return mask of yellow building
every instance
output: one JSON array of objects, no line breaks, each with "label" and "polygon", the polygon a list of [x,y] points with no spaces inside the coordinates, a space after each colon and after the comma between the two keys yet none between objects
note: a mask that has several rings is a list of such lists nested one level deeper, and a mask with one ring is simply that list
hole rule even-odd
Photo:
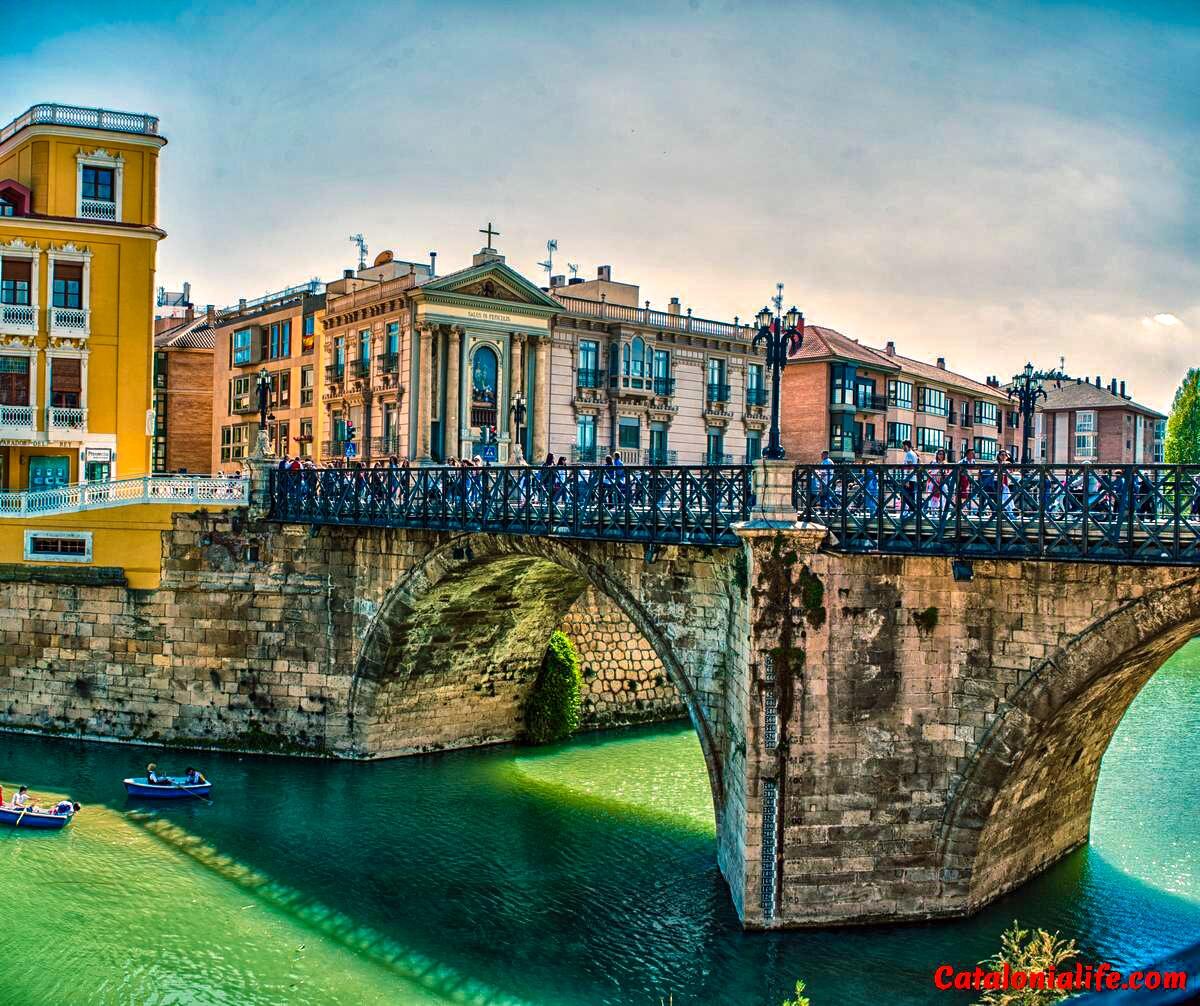
[{"label": "yellow building", "polygon": [[160,580],[161,535],[176,511],[237,504],[246,497],[242,483],[201,478],[150,478],[154,424],[152,376],[156,248],[165,233],[157,227],[157,158],[165,141],[153,116],[65,105],[36,105],[0,130],[0,564],[50,565],[76,577],[80,566],[107,567],[86,575],[103,578],[123,577],[132,587],[153,588]]},{"label": "yellow building", "polygon": [[0,130],[0,488],[14,491],[142,475],[151,471],[149,433],[153,432],[151,379],[156,247],[165,234],[157,226],[157,158],[165,141],[153,116],[60,105],[36,105]]}]

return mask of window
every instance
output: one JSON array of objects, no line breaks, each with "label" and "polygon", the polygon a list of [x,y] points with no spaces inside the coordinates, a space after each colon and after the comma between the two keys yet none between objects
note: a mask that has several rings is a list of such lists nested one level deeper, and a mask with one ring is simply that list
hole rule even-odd
[{"label": "window", "polygon": [[276,424],[275,433],[274,445],[277,456],[283,457],[290,453],[290,427],[288,422],[280,422]]},{"label": "window", "polygon": [[707,365],[707,377],[708,381],[707,402],[723,402],[728,400],[729,390],[726,380],[726,360],[722,358],[709,358]]},{"label": "window", "polygon": [[649,434],[649,463],[653,465],[663,465],[672,463],[669,455],[668,440],[668,430],[664,423],[655,421],[651,423]]},{"label": "window", "polygon": [[333,365],[336,371],[340,373],[344,371],[345,359],[345,337],[339,336],[334,339],[333,348],[334,361]]},{"label": "window", "polygon": [[301,407],[313,404],[315,384],[314,371],[313,366],[309,365],[301,368],[300,403]]},{"label": "window", "polygon": [[648,360],[651,355],[643,339],[639,335],[624,346],[622,351],[624,387],[641,388],[645,386],[645,379],[648,375]]},{"label": "window", "polygon": [[1095,434],[1081,434],[1077,433],[1075,437],[1075,460],[1092,460],[1096,458]]},{"label": "window", "polygon": [[997,452],[997,442],[994,438],[982,437],[976,437],[973,442],[977,460],[982,461],[990,461],[995,460]]},{"label": "window", "polygon": [[891,378],[888,383],[888,401],[889,407],[908,409],[912,409],[913,384],[909,382]]},{"label": "window", "polygon": [[900,449],[905,441],[911,441],[912,437],[912,428],[911,424],[905,423],[889,422],[887,427],[888,431],[888,441],[887,446],[890,448]]},{"label": "window", "polygon": [[0,405],[19,406],[30,406],[30,359],[26,356],[0,356]]},{"label": "window", "polygon": [[74,562],[86,563],[92,561],[92,533],[85,531],[59,531],[47,532],[28,530],[24,531],[24,559],[29,561]]},{"label": "window", "polygon": [[1008,428],[1013,429],[1018,428],[1020,421],[1020,415],[1018,411],[1014,410],[1008,410],[1007,415],[1007,422]]},{"label": "window", "polygon": [[58,408],[79,409],[81,402],[81,359],[66,357],[52,357],[48,360],[51,371],[51,395],[50,406]]},{"label": "window", "polygon": [[298,451],[299,457],[312,457],[313,423],[312,419],[300,419],[299,424]]},{"label": "window", "polygon": [[222,426],[221,435],[221,447],[220,456],[221,462],[230,462],[245,459],[249,437],[250,426],[246,425]]},{"label": "window", "polygon": [[290,370],[283,370],[270,375],[270,383],[269,406],[273,408],[290,408]]},{"label": "window", "polygon": [[268,355],[271,360],[290,357],[290,341],[291,327],[290,320],[279,323],[274,323],[270,326]]},{"label": "window", "polygon": [[233,332],[231,339],[232,365],[244,365],[252,362],[252,332],[249,328]]},{"label": "window", "polygon": [[1096,412],[1093,410],[1081,410],[1076,412],[1076,421],[1075,425],[1076,433],[1092,433],[1096,431]]},{"label": "window", "polygon": [[998,409],[995,403],[984,401],[975,401],[974,406],[974,419],[976,424],[983,425],[998,426]]},{"label": "window", "polygon": [[250,392],[251,378],[247,376],[233,378],[230,382],[230,413],[235,413],[252,411]]},{"label": "window", "polygon": [[2,265],[2,280],[0,280],[0,303],[17,306],[30,306],[32,267],[32,260],[22,260],[4,259]]},{"label": "window", "polygon": [[757,431],[751,431],[746,433],[746,463],[751,464],[757,462],[761,457],[761,434]]},{"label": "window", "polygon": [[12,203],[0,198],[0,216],[11,217],[15,215],[15,208]]},{"label": "window", "polygon": [[592,415],[578,415],[577,419],[576,442],[576,452],[578,460],[586,462],[595,461],[596,457],[596,417]]},{"label": "window", "polygon": [[622,448],[640,449],[640,419],[624,417],[619,420],[618,437],[618,446]]},{"label": "window", "polygon": [[673,393],[673,383],[671,379],[671,363],[669,351],[656,349],[653,354],[653,391],[659,395],[665,395]]},{"label": "window", "polygon": [[876,408],[876,380],[856,376],[855,383],[855,405],[858,410]]},{"label": "window", "polygon": [[581,340],[578,347],[578,359],[577,386],[581,388],[597,388],[601,386],[601,374],[599,366],[599,343],[592,340]]},{"label": "window", "polygon": [[82,199],[104,202],[114,202],[114,173],[113,169],[85,165],[82,169]]},{"label": "window", "polygon": [[54,307],[79,309],[82,305],[82,264],[55,262],[53,271],[52,294],[52,303]]},{"label": "window", "polygon": [[918,390],[918,405],[919,411],[932,415],[947,416],[949,412],[949,406],[947,397],[944,391],[936,388],[922,386]]},{"label": "window", "polygon": [[766,391],[764,383],[764,372],[762,364],[752,363],[747,365],[747,405],[766,405]]},{"label": "window", "polygon": [[706,454],[705,463],[711,465],[726,464],[724,453],[724,431],[720,428],[714,428],[707,429],[706,440]]},{"label": "window", "polygon": [[369,362],[371,354],[371,331],[368,329],[359,331],[359,360],[365,363]]},{"label": "window", "polygon": [[940,429],[917,426],[917,437],[916,445],[918,450],[925,452],[933,453],[944,447],[945,440],[944,431]]},{"label": "window", "polygon": [[830,368],[830,404],[854,405],[856,400],[856,370],[854,366],[841,364],[832,364]]},{"label": "window", "polygon": [[310,354],[314,352],[315,348],[315,315],[310,314],[306,314],[303,319],[302,326],[302,354]]}]

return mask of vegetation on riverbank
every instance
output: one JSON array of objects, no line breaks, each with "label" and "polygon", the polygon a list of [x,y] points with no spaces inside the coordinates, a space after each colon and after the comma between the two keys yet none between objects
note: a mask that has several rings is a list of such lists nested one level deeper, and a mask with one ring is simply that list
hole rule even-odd
[{"label": "vegetation on riverbank", "polygon": [[551,636],[541,670],[525,708],[526,737],[533,744],[545,744],[565,739],[577,730],[580,724],[582,697],[581,661],[575,646],[563,632],[555,631]]}]

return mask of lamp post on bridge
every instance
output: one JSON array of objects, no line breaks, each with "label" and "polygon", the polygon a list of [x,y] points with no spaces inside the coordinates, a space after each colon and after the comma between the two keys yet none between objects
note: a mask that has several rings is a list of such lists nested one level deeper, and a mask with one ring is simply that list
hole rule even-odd
[{"label": "lamp post on bridge", "polygon": [[1037,402],[1047,397],[1042,382],[1044,375],[1036,370],[1031,362],[1027,362],[1022,372],[1015,375],[1007,391],[1007,395],[1010,401],[1016,401],[1022,418],[1022,447],[1021,464],[1028,464],[1034,414]]},{"label": "lamp post on bridge", "polygon": [[785,451],[781,444],[779,408],[781,374],[788,361],[788,349],[793,343],[798,349],[803,340],[803,314],[794,306],[782,315],[782,283],[778,288],[779,292],[774,299],[775,311],[766,305],[756,316],[758,330],[752,340],[752,349],[757,350],[761,343],[765,345],[766,362],[771,374],[771,414],[768,444],[762,455],[767,460],[781,460],[785,458]]}]

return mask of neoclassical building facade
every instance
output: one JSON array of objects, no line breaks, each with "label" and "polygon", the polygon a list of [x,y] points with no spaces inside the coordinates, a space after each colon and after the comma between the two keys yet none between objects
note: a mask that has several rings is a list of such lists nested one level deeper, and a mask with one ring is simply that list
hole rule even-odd
[{"label": "neoclassical building facade", "polygon": [[595,281],[565,283],[557,276],[547,291],[510,268],[499,251],[485,246],[467,268],[436,277],[431,264],[399,261],[386,251],[368,268],[352,271],[327,286],[322,404],[325,410],[320,459],[406,457],[421,464],[474,455],[496,464],[543,460],[549,452],[576,462],[594,462],[613,452],[627,464],[740,463],[758,458],[769,407],[761,358],[751,352],[748,327],[691,317],[674,301],[665,313],[638,305],[638,286],[612,281],[609,267],[601,266]]}]

